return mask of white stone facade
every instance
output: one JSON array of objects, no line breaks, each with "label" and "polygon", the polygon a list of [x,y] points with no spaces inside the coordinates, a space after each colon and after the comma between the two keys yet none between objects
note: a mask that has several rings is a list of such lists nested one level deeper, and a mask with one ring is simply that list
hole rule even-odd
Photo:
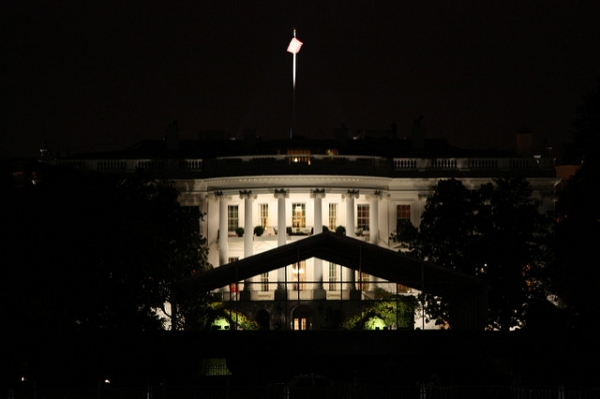
[{"label": "white stone facade", "polygon": [[[317,175],[274,175],[231,177],[214,179],[178,180],[179,187],[184,189],[181,198],[182,205],[198,206],[205,216],[200,225],[202,235],[206,237],[209,247],[209,262],[215,267],[304,238],[309,234],[319,233],[324,225],[331,229],[340,226],[346,227],[346,235],[394,250],[394,242],[390,242],[390,234],[395,233],[400,205],[412,224],[418,226],[425,202],[442,176],[433,178],[389,178],[361,176]],[[320,289],[325,291],[325,298],[331,300],[348,298],[351,290],[358,288],[368,299],[376,286],[394,294],[397,289],[396,284],[380,280],[372,276],[358,276],[359,272],[313,258],[300,265],[300,278],[297,265],[269,272],[267,276],[256,276],[249,281],[241,282],[237,287],[223,286],[223,300],[239,300],[241,291],[248,291],[252,301],[274,301],[276,289],[284,282],[288,285],[288,298],[311,301],[318,298],[315,293]],[[553,188],[557,181],[553,178],[528,178],[533,190],[533,196],[540,200],[544,211],[553,208]],[[232,217],[227,211],[233,208],[237,210],[237,224],[245,229],[244,237],[238,237],[232,229],[222,236],[219,232],[227,229]],[[467,188],[473,189],[490,182],[490,178],[459,178]],[[264,234],[259,237],[253,234],[254,227],[259,225],[266,227]],[[418,314],[414,326],[428,328]],[[300,226],[294,212],[300,212]],[[419,292],[413,289],[409,293],[415,294]]]}]

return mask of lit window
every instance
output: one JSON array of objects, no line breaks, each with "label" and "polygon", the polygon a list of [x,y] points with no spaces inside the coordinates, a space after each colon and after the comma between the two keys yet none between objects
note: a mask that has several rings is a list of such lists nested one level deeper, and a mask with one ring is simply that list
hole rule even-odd
[{"label": "lit window", "polygon": [[265,292],[269,291],[269,274],[267,271],[266,273],[262,273],[260,279],[261,277],[261,291]]},{"label": "lit window", "polygon": [[306,228],[306,208],[304,203],[296,203],[292,205],[293,214],[292,225],[293,228]]},{"label": "lit window", "polygon": [[370,279],[369,275],[363,272],[360,272],[359,275],[358,284],[359,286],[359,290],[365,292],[369,290],[369,283]]},{"label": "lit window", "polygon": [[411,223],[411,210],[410,205],[397,205],[397,222],[396,231],[398,235],[404,230],[404,226]]},{"label": "lit window", "polygon": [[288,160],[290,164],[293,163],[297,164],[299,163],[306,164],[310,165],[311,161],[311,151],[309,150],[290,150],[287,152],[288,156]]},{"label": "lit window", "polygon": [[292,283],[292,291],[301,291],[305,289],[305,284],[304,284],[306,277],[306,265],[305,261],[301,261],[292,265],[291,270],[290,282]]},{"label": "lit window", "polygon": [[260,216],[260,220],[261,226],[265,228],[266,230],[268,227],[268,204],[260,204],[259,206]]},{"label": "lit window", "polygon": [[329,265],[328,282],[329,280],[329,291],[338,291],[340,288],[337,281],[338,279],[338,266],[335,264],[330,262]]},{"label": "lit window", "polygon": [[[236,282],[229,284],[230,292],[235,293],[239,292],[239,287],[237,282]],[[238,261],[239,259],[239,257],[229,257],[228,259],[228,263],[232,263]]]},{"label": "lit window", "polygon": [[411,288],[402,284],[397,284],[397,293],[409,293],[411,292]]},{"label": "lit window", "polygon": [[307,330],[307,319],[305,318],[294,318],[294,322],[293,320],[294,326],[294,330]]},{"label": "lit window", "polygon": [[369,214],[369,205],[367,204],[361,204],[357,205],[357,226],[360,231],[369,229],[369,221],[370,223]]},{"label": "lit window", "polygon": [[328,229],[334,232],[337,226],[337,204],[333,203],[329,204],[328,223]]}]

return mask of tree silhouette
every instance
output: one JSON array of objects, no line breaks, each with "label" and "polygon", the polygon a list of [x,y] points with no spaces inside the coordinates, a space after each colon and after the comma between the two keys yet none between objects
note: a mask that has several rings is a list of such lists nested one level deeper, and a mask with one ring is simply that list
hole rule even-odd
[{"label": "tree silhouette", "polygon": [[[11,187],[6,192],[7,207],[3,208],[3,248],[6,258],[15,260],[2,269],[0,307],[8,319],[11,328],[38,331],[152,331],[164,329],[167,320],[160,310],[171,299],[173,282],[211,267],[208,263],[205,239],[198,234],[200,211],[180,206],[177,200],[178,194],[172,183],[154,180],[140,174],[128,178],[57,168],[40,170],[42,179],[35,185]],[[191,318],[192,300],[179,304],[179,314]]]},{"label": "tree silhouette", "polygon": [[[528,304],[536,298],[544,295],[543,276],[547,258],[547,235],[552,232],[550,219],[538,212],[538,203],[532,199],[530,186],[522,177],[493,179],[493,183],[482,185],[476,190],[468,190],[459,180],[453,179],[439,181],[433,194],[427,200],[419,228],[413,226],[406,229],[397,238],[409,254],[430,262],[485,279],[489,288],[489,323],[487,328],[504,330],[523,325],[526,318]],[[421,298],[429,315],[439,323],[453,326],[455,315],[449,298],[437,298],[424,293]]]},{"label": "tree silhouette", "polygon": [[583,94],[581,102],[577,109],[576,117],[574,122],[573,141],[573,146],[575,150],[576,159],[584,163],[589,162],[597,163],[600,159],[600,78],[598,78],[596,85],[593,89]]},{"label": "tree silhouette", "polygon": [[584,94],[574,125],[574,144],[580,156],[577,160],[580,166],[576,173],[566,182],[558,192],[557,210],[556,255],[556,262],[552,265],[551,274],[552,288],[567,312],[567,328],[584,328],[594,324],[600,316],[600,307],[596,293],[597,282],[600,278],[600,269],[598,265],[596,248],[600,240],[600,209],[597,202],[597,189],[600,183],[600,80],[594,90]]}]

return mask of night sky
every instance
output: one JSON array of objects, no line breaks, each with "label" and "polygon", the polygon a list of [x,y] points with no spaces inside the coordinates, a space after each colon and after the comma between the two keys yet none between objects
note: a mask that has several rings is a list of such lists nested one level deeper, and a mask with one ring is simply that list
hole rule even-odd
[{"label": "night sky", "polygon": [[0,157],[35,156],[43,143],[65,155],[80,152],[122,149],[144,139],[159,139],[172,121],[177,120],[183,138],[196,138],[200,130],[222,130],[231,137],[243,129],[256,129],[260,137],[288,138],[292,117],[292,55],[285,52],[295,26],[303,46],[297,58],[296,101],[297,136],[330,138],[332,129],[344,124],[353,131],[387,129],[396,122],[400,136],[409,135],[413,121],[421,115],[427,138],[443,137],[459,147],[512,149],[516,133],[530,130],[538,142],[558,144],[571,139],[571,126],[582,95],[595,86],[600,75],[600,1],[552,0],[498,1],[494,0],[272,1],[79,0],[43,1],[2,0],[0,14],[2,53],[2,100]]}]

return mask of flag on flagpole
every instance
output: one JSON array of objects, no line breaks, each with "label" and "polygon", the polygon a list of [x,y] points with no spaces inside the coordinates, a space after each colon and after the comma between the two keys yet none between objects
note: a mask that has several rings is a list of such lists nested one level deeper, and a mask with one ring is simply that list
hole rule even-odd
[{"label": "flag on flagpole", "polygon": [[287,51],[293,54],[295,54],[299,52],[301,47],[303,43],[300,41],[295,37],[291,40],[291,41],[287,49]]}]

